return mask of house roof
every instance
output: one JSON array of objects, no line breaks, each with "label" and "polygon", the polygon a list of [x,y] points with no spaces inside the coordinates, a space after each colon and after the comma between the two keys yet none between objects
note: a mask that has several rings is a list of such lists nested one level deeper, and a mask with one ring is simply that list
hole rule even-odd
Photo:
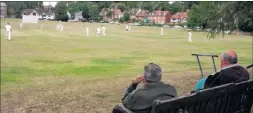
[{"label": "house roof", "polygon": [[163,11],[159,10],[155,10],[150,13],[152,13],[154,14],[150,16],[164,16],[168,14],[169,13],[171,12],[169,11]]},{"label": "house roof", "polygon": [[42,15],[44,13],[47,15],[53,15],[53,11],[52,10],[42,9],[38,8],[40,9],[36,9],[37,13],[40,15]]},{"label": "house roof", "polygon": [[34,11],[36,10],[34,9],[25,9],[21,12],[25,15],[29,15]]},{"label": "house roof", "polygon": [[6,7],[7,5],[3,2],[1,2],[0,5],[2,7]]},{"label": "house roof", "polygon": [[48,6],[43,6],[45,10],[46,8],[48,10],[53,8],[53,6],[51,5],[46,5]]},{"label": "house roof", "polygon": [[140,10],[142,11],[138,11],[136,15],[138,17],[145,17],[149,15],[149,11],[147,10]]},{"label": "house roof", "polygon": [[114,8],[113,12],[115,16],[116,15],[122,14],[121,10],[117,8]]},{"label": "house roof", "polygon": [[187,12],[177,12],[176,14],[172,15],[172,17],[170,18],[175,19],[179,19],[188,18],[188,16]]},{"label": "house roof", "polygon": [[39,9],[25,9],[22,11],[24,15],[29,15],[34,11],[35,11],[40,15],[42,15],[44,13],[47,15],[53,15],[53,10],[42,9],[38,8]]}]

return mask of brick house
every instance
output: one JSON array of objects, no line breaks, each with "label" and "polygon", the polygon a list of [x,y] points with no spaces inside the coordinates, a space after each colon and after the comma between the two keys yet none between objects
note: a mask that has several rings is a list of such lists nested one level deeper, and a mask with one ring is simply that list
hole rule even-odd
[{"label": "brick house", "polygon": [[119,20],[122,16],[123,18],[123,12],[122,14],[121,10],[116,7],[113,9],[113,15],[112,15],[114,20]]},{"label": "brick house", "polygon": [[177,12],[176,14],[172,15],[171,19],[171,23],[183,23],[187,22],[188,15],[187,12]]},{"label": "brick house", "polygon": [[130,13],[130,19],[132,20],[136,20],[136,15],[139,10],[140,9],[134,8],[132,9],[131,9],[129,13]]},{"label": "brick house", "polygon": [[100,13],[99,15],[101,16],[103,20],[108,21],[112,18],[111,17],[107,17],[107,13],[111,10],[108,8],[103,8]]},{"label": "brick house", "polygon": [[159,10],[155,10],[149,14],[149,20],[153,23],[162,24],[171,22],[170,21],[171,15],[170,11],[163,11]]},{"label": "brick house", "polygon": [[144,10],[138,9],[140,10],[136,13],[135,17],[136,15],[136,20],[145,20],[143,19],[148,18],[149,14],[149,11],[148,10]]},{"label": "brick house", "polygon": [[7,5],[3,2],[1,2],[0,5],[0,17],[2,18],[7,17]]}]

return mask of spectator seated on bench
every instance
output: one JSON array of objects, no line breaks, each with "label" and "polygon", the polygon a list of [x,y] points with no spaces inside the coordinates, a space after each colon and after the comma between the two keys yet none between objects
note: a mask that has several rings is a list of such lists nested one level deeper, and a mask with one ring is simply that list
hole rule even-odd
[{"label": "spectator seated on bench", "polygon": [[150,63],[144,67],[144,76],[137,76],[136,78],[132,83],[127,89],[122,99],[122,104],[117,106],[113,108],[113,113],[132,113],[130,112],[139,113],[150,113],[151,111],[152,106],[153,102],[157,99],[170,99],[176,97],[177,95],[176,89],[172,86],[168,84],[161,82],[162,74],[162,72],[161,67],[153,63]]},{"label": "spectator seated on bench", "polygon": [[241,65],[237,64],[237,54],[232,50],[228,50],[230,51],[223,52],[221,56],[221,70],[213,74],[208,76],[209,77],[202,78],[197,84],[195,88],[195,90],[199,90],[213,87],[229,83],[235,82],[239,82],[249,80],[249,74],[247,70],[243,67]]},{"label": "spectator seated on bench", "polygon": [[252,108],[253,96],[253,81],[242,81],[244,82],[235,83],[231,83],[214,87],[206,89],[201,90],[186,96],[171,99],[163,100],[156,100],[153,105],[151,113],[250,113],[250,109]]}]

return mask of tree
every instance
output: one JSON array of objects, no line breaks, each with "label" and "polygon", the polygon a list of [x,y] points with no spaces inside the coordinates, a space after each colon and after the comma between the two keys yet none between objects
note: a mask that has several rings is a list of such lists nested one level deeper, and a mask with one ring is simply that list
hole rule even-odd
[{"label": "tree", "polygon": [[182,3],[178,2],[174,2],[171,4],[170,11],[173,15],[174,14],[178,12],[180,12],[184,10],[184,7]]},{"label": "tree", "polygon": [[[213,15],[209,16],[213,19],[213,23],[209,22],[208,23],[213,26],[210,26],[211,30],[209,34],[208,38],[215,38],[215,35],[220,32],[224,35],[224,31],[227,30],[228,30],[232,31],[240,28],[240,26],[253,26],[253,4],[252,2],[248,2],[244,1],[246,2],[222,2],[216,14],[218,15]],[[251,31],[253,36],[253,31],[252,27],[248,27],[247,31]]]},{"label": "tree", "polygon": [[124,21],[129,21],[130,19],[130,14],[128,13],[124,13],[123,18]]},{"label": "tree", "polygon": [[153,9],[156,10],[160,10],[165,11],[170,10],[170,6],[171,7],[169,3],[170,2],[165,2],[161,1],[163,2],[157,2],[157,3],[153,5]]},{"label": "tree", "polygon": [[68,11],[72,14],[76,12],[81,11],[80,4],[77,2],[72,2],[68,3]]},{"label": "tree", "polygon": [[185,9],[191,9],[193,7],[191,6],[197,5],[201,2],[199,1],[185,1],[183,2],[184,8]]},{"label": "tree", "polygon": [[137,3],[139,2],[135,1],[126,1],[125,3],[126,7],[130,9],[133,8],[137,8]]},{"label": "tree", "polygon": [[122,3],[117,3],[116,6],[117,4],[117,8],[121,10],[122,12],[126,10],[126,5]]},{"label": "tree", "polygon": [[55,14],[56,20],[67,21],[68,21],[69,17],[68,19],[67,11],[67,7],[65,3],[63,2],[59,2],[58,4],[57,2],[56,8],[55,6],[56,12]]},{"label": "tree", "polygon": [[110,4],[112,4],[112,2],[110,1],[96,1],[98,2],[94,2],[98,5],[100,11],[101,10],[104,8],[109,8]]},{"label": "tree", "polygon": [[153,7],[155,3],[156,2],[143,2],[141,8],[146,10],[153,11],[154,9],[154,7]]},{"label": "tree", "polygon": [[122,16],[119,20],[119,22],[124,22],[124,18]]},{"label": "tree", "polygon": [[88,19],[90,19],[89,11],[88,4],[86,7],[85,5],[82,9],[82,14],[83,18]]},{"label": "tree", "polygon": [[97,4],[91,4],[89,8],[89,16],[90,16],[92,20],[98,20],[100,16],[99,15],[99,11],[100,13],[99,8]]},{"label": "tree", "polygon": [[107,18],[111,18],[113,14],[114,13],[110,10],[109,10],[106,15]]}]

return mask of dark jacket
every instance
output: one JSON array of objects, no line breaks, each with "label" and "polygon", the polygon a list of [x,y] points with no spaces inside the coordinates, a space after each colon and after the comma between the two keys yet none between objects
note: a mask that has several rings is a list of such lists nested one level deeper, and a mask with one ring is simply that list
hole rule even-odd
[{"label": "dark jacket", "polygon": [[150,113],[153,102],[157,99],[168,99],[176,97],[177,95],[176,89],[172,86],[168,84],[162,83],[164,82],[161,82],[157,83],[152,83],[144,84],[139,87],[139,85],[137,88],[137,85],[131,84],[126,91],[124,96],[122,99],[122,104],[128,109],[134,112],[135,113]]},{"label": "dark jacket", "polygon": [[209,88],[217,86],[222,85],[229,83],[236,82],[234,83],[239,82],[249,80],[249,74],[247,70],[243,67],[237,64],[233,65],[232,65],[222,69],[214,74],[209,76],[208,77],[205,82],[204,88]]}]

